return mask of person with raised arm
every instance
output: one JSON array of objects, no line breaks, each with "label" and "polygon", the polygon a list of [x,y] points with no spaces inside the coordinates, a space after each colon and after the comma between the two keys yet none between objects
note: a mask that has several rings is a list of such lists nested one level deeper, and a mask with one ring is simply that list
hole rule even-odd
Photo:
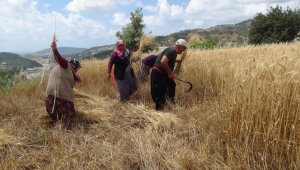
[{"label": "person with raised arm", "polygon": [[60,120],[64,122],[67,122],[75,116],[75,109],[73,101],[74,101],[74,94],[73,89],[75,84],[82,82],[77,72],[81,68],[81,64],[78,60],[74,59],[69,60],[69,61],[61,56],[57,49],[57,45],[55,41],[53,41],[51,47],[54,55],[55,63],[50,73],[47,86],[45,103],[46,109],[50,117],[55,121]]}]

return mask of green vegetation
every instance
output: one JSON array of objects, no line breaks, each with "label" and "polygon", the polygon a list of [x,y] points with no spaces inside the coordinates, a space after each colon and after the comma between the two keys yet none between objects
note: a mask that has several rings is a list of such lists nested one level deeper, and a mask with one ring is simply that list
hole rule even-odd
[{"label": "green vegetation", "polygon": [[9,72],[5,72],[0,70],[0,92],[2,92],[6,91],[10,88],[12,87],[13,83],[13,74]]},{"label": "green vegetation", "polygon": [[248,37],[249,35],[249,29],[247,28],[240,27],[236,29],[237,34],[241,35],[239,36]]},{"label": "green vegetation", "polygon": [[193,42],[190,44],[190,48],[197,49],[213,49],[217,47],[218,45],[218,40],[216,39],[206,39],[208,40],[198,41]]},{"label": "green vegetation", "polygon": [[276,6],[275,8],[271,7],[267,14],[265,15],[261,13],[258,13],[255,17],[250,26],[249,41],[250,44],[259,44],[272,43],[289,42],[293,41],[296,36],[299,31],[300,33],[300,10],[290,10],[292,9],[288,8],[285,10],[282,9],[282,7]]},{"label": "green vegetation", "polygon": [[129,49],[134,51],[138,50],[139,46],[139,42],[144,33],[143,34],[143,30],[145,26],[143,23],[143,19],[142,8],[137,8],[133,13],[132,11],[130,19],[132,21],[124,27],[123,26],[122,32],[117,32],[116,35],[119,38],[125,41],[126,45]]}]

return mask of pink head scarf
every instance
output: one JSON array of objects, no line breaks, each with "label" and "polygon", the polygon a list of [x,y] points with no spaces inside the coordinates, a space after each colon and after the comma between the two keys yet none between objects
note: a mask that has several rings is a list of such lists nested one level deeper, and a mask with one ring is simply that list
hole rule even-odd
[{"label": "pink head scarf", "polygon": [[[124,41],[120,39],[120,40],[117,41],[116,44],[117,47],[121,45],[125,46],[125,45]],[[119,51],[118,48],[114,51],[116,52],[118,56],[122,56],[122,55],[124,51],[125,49],[125,47],[123,51]]]},{"label": "pink head scarf", "polygon": [[117,46],[121,45],[125,45],[124,41],[120,39],[120,41],[119,39],[116,43]]}]

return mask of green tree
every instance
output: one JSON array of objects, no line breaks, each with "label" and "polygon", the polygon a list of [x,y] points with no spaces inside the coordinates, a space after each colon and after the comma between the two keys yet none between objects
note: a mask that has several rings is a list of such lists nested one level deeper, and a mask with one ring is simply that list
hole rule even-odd
[{"label": "green tree", "polygon": [[143,35],[144,34],[143,30],[145,26],[143,23],[143,19],[142,8],[138,8],[133,12],[131,12],[131,16],[130,18],[131,22],[129,23],[124,27],[123,27],[121,32],[117,32],[116,35],[119,38],[124,40],[126,44],[127,47],[131,50],[136,51],[139,47],[139,43],[140,39]]},{"label": "green tree", "polygon": [[218,44],[218,40],[216,39],[206,39],[208,40],[198,41],[193,42],[190,44],[190,48],[199,49],[212,49],[216,48]]},{"label": "green tree", "polygon": [[267,14],[258,13],[254,18],[252,22],[251,23],[249,34],[249,43],[252,44],[273,43],[288,42],[293,41],[296,36],[299,31],[300,33],[300,10],[298,9],[293,10],[289,8],[285,10],[282,9],[282,7],[277,6],[274,8],[272,7],[269,9]]},{"label": "green tree", "polygon": [[13,77],[12,73],[3,71],[0,70],[0,92],[6,91],[7,90],[12,87],[13,83]]}]

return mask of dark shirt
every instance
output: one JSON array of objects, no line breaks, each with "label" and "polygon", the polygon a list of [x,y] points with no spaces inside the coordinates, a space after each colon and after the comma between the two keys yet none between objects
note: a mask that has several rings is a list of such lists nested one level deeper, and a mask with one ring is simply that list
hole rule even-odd
[{"label": "dark shirt", "polygon": [[163,68],[161,62],[162,57],[165,56],[168,58],[168,65],[172,71],[173,71],[175,64],[177,55],[176,50],[174,47],[169,47],[167,48],[160,53],[157,58],[154,65],[156,67],[160,70],[166,72]]},{"label": "dark shirt", "polygon": [[115,49],[114,51],[113,51],[108,64],[108,73],[110,73],[113,65],[115,65],[114,70],[114,76],[118,79],[123,79],[125,75],[126,69],[126,68],[130,63],[130,59],[131,51],[127,49],[126,48],[120,56],[119,57]]},{"label": "dark shirt", "polygon": [[123,58],[124,56],[125,51],[128,50],[129,52],[129,57],[131,55],[131,51],[127,49],[125,49],[124,53],[121,55],[123,56],[118,56],[116,50],[113,51],[110,58],[108,65],[108,73],[112,73],[111,72],[113,65],[114,63],[115,65],[115,60],[119,57],[119,58]]}]

